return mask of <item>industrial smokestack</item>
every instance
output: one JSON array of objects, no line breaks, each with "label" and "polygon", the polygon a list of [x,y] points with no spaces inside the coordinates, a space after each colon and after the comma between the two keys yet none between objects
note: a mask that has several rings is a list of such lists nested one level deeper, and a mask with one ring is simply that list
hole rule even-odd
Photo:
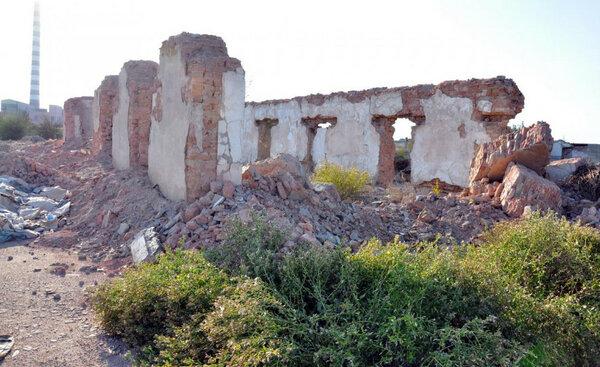
[{"label": "industrial smokestack", "polygon": [[32,42],[32,55],[31,70],[30,93],[30,105],[32,109],[39,109],[39,100],[40,66],[40,16],[39,1],[36,0],[34,7],[33,33]]}]

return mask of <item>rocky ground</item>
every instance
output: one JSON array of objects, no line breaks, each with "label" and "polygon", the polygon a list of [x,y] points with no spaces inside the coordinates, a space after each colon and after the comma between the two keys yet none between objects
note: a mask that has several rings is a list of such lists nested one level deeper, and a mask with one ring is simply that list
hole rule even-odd
[{"label": "rocky ground", "polygon": [[78,256],[65,250],[48,248],[42,239],[35,244],[28,244],[21,242],[0,243],[0,334],[12,337],[14,341],[11,351],[0,364],[7,367],[55,367],[126,366],[130,365],[125,357],[127,350],[120,342],[105,336],[96,326],[87,299],[87,292],[89,288],[107,279],[107,274],[95,264],[85,260],[80,260]]}]

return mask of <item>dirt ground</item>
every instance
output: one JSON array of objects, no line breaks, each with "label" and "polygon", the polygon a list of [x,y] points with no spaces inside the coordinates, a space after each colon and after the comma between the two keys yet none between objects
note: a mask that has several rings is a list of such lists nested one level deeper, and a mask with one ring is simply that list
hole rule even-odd
[{"label": "dirt ground", "polygon": [[[94,271],[98,264],[80,260],[76,254],[63,250],[44,247],[40,244],[31,245],[21,242],[0,243],[0,334],[13,336],[14,344],[10,353],[0,364],[1,367],[84,367],[109,366],[114,367],[131,366],[127,359],[127,348],[118,341],[103,334],[95,323],[86,296],[91,286],[107,281],[108,277],[102,268]],[[86,272],[85,266],[92,266]]]}]

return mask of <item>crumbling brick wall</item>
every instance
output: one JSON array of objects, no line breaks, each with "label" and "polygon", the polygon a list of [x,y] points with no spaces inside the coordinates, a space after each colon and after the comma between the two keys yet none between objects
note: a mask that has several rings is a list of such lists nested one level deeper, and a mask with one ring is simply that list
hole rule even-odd
[{"label": "crumbling brick wall", "polygon": [[[309,170],[326,161],[367,170],[382,185],[388,185],[394,178],[394,159],[393,124],[397,118],[406,118],[414,122],[411,158],[412,180],[416,183],[437,179],[459,186],[468,186],[469,172],[476,146],[491,141],[507,131],[507,122],[522,110],[525,98],[512,80],[503,77],[444,82],[438,85],[421,85],[409,87],[385,88],[298,97],[292,99],[245,103],[244,71],[239,60],[229,57],[224,41],[216,36],[182,33],[162,43],[159,65],[149,62],[126,63],[120,75],[107,77],[97,91],[94,100],[94,137],[92,146],[94,153],[112,150],[116,168],[143,167],[147,162],[149,178],[172,200],[193,200],[209,190],[210,182],[216,179],[227,179],[239,184],[243,165],[268,156],[284,153],[296,156]],[[76,134],[66,121],[65,134],[67,140]],[[65,120],[72,121],[65,103]]]},{"label": "crumbling brick wall", "polygon": [[151,181],[158,185],[167,197],[177,200],[193,200],[209,190],[209,184],[219,176],[227,176],[235,160],[240,160],[241,138],[239,134],[244,108],[244,73],[239,60],[228,57],[226,46],[222,39],[216,36],[182,33],[163,42],[160,53],[157,90],[154,96],[148,159],[148,170]]},{"label": "crumbling brick wall", "polygon": [[112,153],[113,165],[118,169],[141,168],[148,168],[148,152],[152,105],[152,97],[156,90],[156,79],[158,64],[152,61],[129,61],[123,65],[119,75],[117,108],[112,123]]},{"label": "crumbling brick wall", "polygon": [[111,75],[106,77],[95,92],[92,111],[94,129],[91,149],[92,154],[109,153],[111,152],[113,118],[117,109],[118,101],[118,91],[119,77],[116,75]]},{"label": "crumbling brick wall", "polygon": [[64,115],[63,130],[65,145],[73,148],[82,146],[86,144],[92,136],[93,132],[92,113],[92,109],[93,97],[77,97],[66,100],[64,104]]},{"label": "crumbling brick wall", "polygon": [[[366,170],[382,184],[389,184],[394,176],[394,164],[393,123],[398,118],[407,118],[416,123],[413,148],[411,154],[412,180],[417,183],[437,178],[448,183],[460,186],[468,186],[470,165],[476,145],[490,141],[505,132],[508,121],[523,109],[524,98],[514,82],[503,77],[488,79],[473,79],[466,81],[450,81],[435,85],[421,85],[413,87],[379,88],[362,91],[340,92],[327,95],[313,95],[285,100],[246,103],[243,132],[246,137],[243,155],[249,162],[255,160],[261,143],[256,121],[278,121],[270,130],[271,154],[284,153],[292,154],[302,160],[313,160],[312,167],[326,160],[346,166],[354,166]],[[307,125],[302,121],[315,120],[326,122],[335,120],[335,124],[324,130]],[[320,134],[321,139],[313,139]]]}]

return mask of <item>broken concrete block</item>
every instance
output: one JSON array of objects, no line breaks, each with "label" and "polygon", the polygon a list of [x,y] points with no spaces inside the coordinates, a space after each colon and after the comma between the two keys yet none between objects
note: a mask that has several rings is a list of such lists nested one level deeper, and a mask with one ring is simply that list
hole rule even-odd
[{"label": "broken concrete block", "polygon": [[48,212],[51,212],[55,210],[57,206],[57,202],[53,200],[46,197],[37,196],[33,196],[26,199],[25,204],[26,205],[31,208],[38,208],[44,210]]},{"label": "broken concrete block", "polygon": [[135,237],[129,246],[134,264],[138,264],[142,262],[153,262],[161,249],[161,244],[154,227],[150,227],[140,231]]},{"label": "broken concrete block", "polygon": [[562,204],[561,189],[554,183],[538,175],[532,170],[518,164],[510,163],[503,180],[503,189],[500,198],[503,210],[509,215],[513,217],[520,217],[524,212],[526,206],[530,206],[532,211],[545,211],[552,210],[560,214]]},{"label": "broken concrete block", "polygon": [[549,163],[546,167],[546,175],[548,179],[558,184],[562,184],[566,179],[574,173],[577,169],[579,167],[586,163],[586,159],[579,157],[564,159],[554,161]]},{"label": "broken concrete block", "polygon": [[39,194],[46,197],[51,199],[57,202],[59,202],[66,198],[68,192],[69,191],[58,186],[53,186],[55,187],[44,187],[40,190]]},{"label": "broken concrete block", "polygon": [[129,230],[130,226],[127,222],[122,222],[124,223],[121,223],[117,231],[118,236],[119,235],[122,235],[126,233]]}]

